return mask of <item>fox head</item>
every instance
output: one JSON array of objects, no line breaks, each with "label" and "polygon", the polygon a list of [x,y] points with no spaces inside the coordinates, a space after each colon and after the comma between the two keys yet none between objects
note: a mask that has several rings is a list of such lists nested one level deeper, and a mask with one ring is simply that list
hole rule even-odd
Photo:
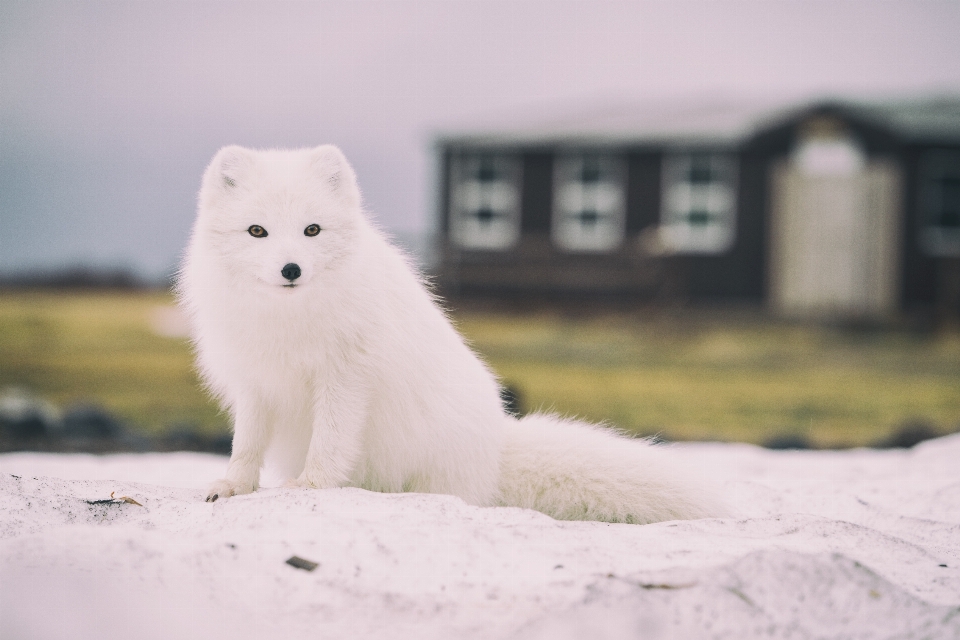
[{"label": "fox head", "polygon": [[233,277],[280,291],[308,287],[350,254],[361,224],[361,198],[354,172],[340,150],[331,144],[309,149],[256,151],[237,146],[227,146],[217,153],[204,174],[193,241],[204,245],[201,251],[208,268],[220,268]]}]

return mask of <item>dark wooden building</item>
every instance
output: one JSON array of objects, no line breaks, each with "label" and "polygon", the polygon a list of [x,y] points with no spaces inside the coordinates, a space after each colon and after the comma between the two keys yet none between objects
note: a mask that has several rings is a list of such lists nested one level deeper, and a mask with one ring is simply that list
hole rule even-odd
[{"label": "dark wooden building", "polygon": [[539,126],[443,136],[438,140],[440,241],[437,280],[442,292],[457,297],[583,301],[602,299],[637,301],[661,298],[762,304],[784,317],[887,319],[914,312],[956,314],[960,305],[960,98],[887,104],[824,103],[774,111],[727,109],[627,114],[549,128]]}]

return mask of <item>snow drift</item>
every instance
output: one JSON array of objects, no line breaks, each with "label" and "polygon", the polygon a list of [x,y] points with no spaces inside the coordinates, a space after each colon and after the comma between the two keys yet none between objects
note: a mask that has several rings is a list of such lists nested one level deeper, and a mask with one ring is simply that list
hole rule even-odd
[{"label": "snow drift", "polygon": [[[555,521],[539,513],[515,508],[477,508],[447,495],[381,494],[354,489],[326,490],[271,489],[210,504],[202,501],[206,482],[221,475],[227,459],[198,453],[90,456],[21,453],[0,455],[0,638],[380,638],[668,638],[681,637],[960,638],[960,435],[923,443],[911,450],[826,452],[772,452],[745,445],[698,444],[676,445],[679,455],[721,482],[736,515],[727,518],[635,525]],[[285,564],[294,555],[319,563],[312,573]],[[139,502],[110,501],[111,494]]]}]

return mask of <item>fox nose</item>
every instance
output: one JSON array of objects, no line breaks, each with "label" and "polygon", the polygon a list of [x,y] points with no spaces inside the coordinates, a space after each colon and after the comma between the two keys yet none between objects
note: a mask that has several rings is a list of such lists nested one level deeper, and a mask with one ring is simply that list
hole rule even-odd
[{"label": "fox nose", "polygon": [[293,263],[287,263],[281,270],[282,276],[292,282],[301,276],[301,269],[297,264]]}]

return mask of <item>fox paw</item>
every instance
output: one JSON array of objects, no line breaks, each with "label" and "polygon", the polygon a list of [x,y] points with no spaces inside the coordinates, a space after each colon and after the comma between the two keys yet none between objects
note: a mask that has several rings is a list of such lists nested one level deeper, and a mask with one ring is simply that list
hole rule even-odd
[{"label": "fox paw", "polygon": [[327,477],[323,474],[319,473],[308,473],[305,471],[297,478],[288,480],[284,483],[284,487],[291,488],[305,488],[320,489],[335,488],[344,486],[345,481],[339,481],[336,479]]},{"label": "fox paw", "polygon": [[300,478],[288,478],[282,485],[283,488],[296,489],[307,488],[311,488],[309,484],[303,483]]},{"label": "fox paw", "polygon": [[210,487],[206,498],[206,502],[214,502],[220,498],[224,498],[253,492],[257,488],[251,483],[246,483],[228,480],[229,479],[222,479],[213,483]]}]

